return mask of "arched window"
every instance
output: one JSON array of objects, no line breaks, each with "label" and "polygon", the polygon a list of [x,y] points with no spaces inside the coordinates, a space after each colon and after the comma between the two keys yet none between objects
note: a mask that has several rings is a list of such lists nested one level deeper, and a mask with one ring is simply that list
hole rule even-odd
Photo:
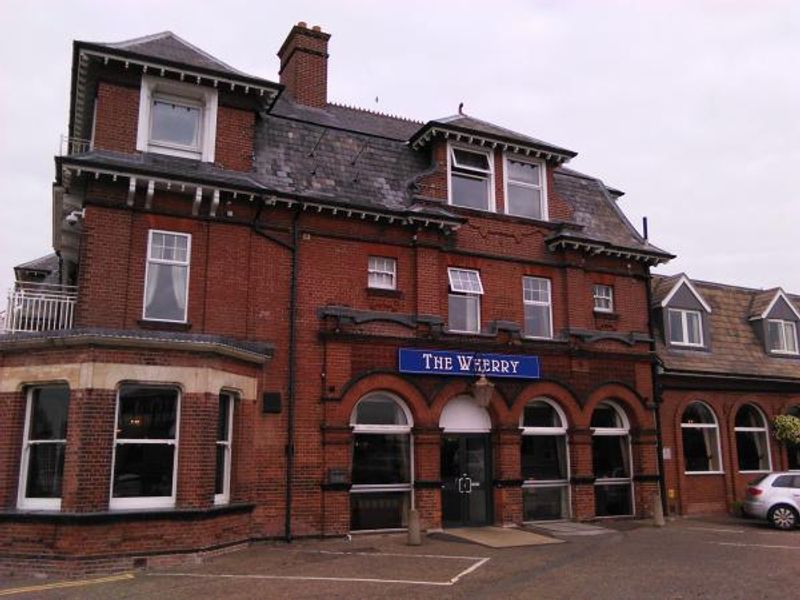
[{"label": "arched window", "polygon": [[696,401],[689,404],[683,412],[681,423],[684,463],[684,469],[686,473],[696,473],[721,472],[719,436],[717,419],[711,409],[702,402]]},{"label": "arched window", "polygon": [[567,447],[567,423],[565,415],[557,404],[546,398],[536,398],[526,405],[521,416],[520,425],[522,432],[521,455],[522,475],[524,479],[523,490],[523,500],[524,520],[529,521],[567,518],[569,514],[569,463]]},{"label": "arched window", "polygon": [[771,460],[768,439],[768,431],[766,419],[761,411],[752,404],[744,404],[737,412],[735,418],[735,430],[739,472],[767,472],[771,470]]},{"label": "arched window", "polygon": [[[788,462],[788,470],[800,470],[800,444],[787,444]],[[800,418],[800,405],[794,405],[786,412],[790,415]]]},{"label": "arched window", "polygon": [[624,516],[633,514],[632,492],[633,494],[629,425],[626,415],[619,406],[610,401],[605,401],[596,407],[591,417],[593,466],[595,479],[595,516]]},{"label": "arched window", "polygon": [[351,419],[354,434],[353,439],[351,487],[351,530],[391,529],[405,527],[407,513],[411,500],[413,467],[411,429],[413,422],[410,412],[400,399],[386,392],[376,392],[363,397],[354,408]]}]

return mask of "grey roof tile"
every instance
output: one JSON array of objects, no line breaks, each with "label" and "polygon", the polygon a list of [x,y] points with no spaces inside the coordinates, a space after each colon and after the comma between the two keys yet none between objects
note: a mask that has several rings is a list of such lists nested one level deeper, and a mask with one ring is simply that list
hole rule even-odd
[{"label": "grey roof tile", "polygon": [[[665,346],[663,330],[657,336],[657,354],[668,370],[678,371],[703,372],[713,374],[800,379],[800,359],[778,357],[766,353],[764,344],[756,332],[757,325],[750,321],[749,316],[753,299],[764,295],[763,291],[741,287],[700,281],[691,281],[713,310],[709,316],[711,328],[709,351],[679,350]],[[677,276],[668,277],[653,274],[653,290],[671,286]],[[800,296],[789,295],[790,300],[800,309]]]}]

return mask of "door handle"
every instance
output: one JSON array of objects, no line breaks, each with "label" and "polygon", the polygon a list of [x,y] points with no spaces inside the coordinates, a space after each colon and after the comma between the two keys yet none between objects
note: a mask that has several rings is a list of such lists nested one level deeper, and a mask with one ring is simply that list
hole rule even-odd
[{"label": "door handle", "polygon": [[463,478],[465,481],[465,489],[463,493],[467,494],[471,494],[472,490],[472,480],[470,477],[467,477]]}]

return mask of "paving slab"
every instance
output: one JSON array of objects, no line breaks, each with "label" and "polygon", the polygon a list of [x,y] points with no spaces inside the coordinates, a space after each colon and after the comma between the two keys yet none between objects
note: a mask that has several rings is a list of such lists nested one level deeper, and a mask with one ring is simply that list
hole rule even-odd
[{"label": "paving slab", "polygon": [[553,535],[558,536],[591,536],[615,533],[614,530],[598,526],[585,523],[571,522],[553,522],[551,523],[538,523],[534,525],[528,525],[529,528]]},{"label": "paving slab", "polygon": [[564,541],[526,530],[515,528],[489,527],[479,527],[475,528],[467,528],[449,529],[445,531],[443,535],[493,548],[504,548],[528,546],[535,546],[561,543]]}]

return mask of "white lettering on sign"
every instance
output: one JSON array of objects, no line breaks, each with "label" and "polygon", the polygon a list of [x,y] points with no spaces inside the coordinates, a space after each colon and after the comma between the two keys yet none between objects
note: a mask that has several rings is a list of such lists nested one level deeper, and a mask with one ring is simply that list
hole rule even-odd
[{"label": "white lettering on sign", "polygon": [[467,356],[458,354],[457,356],[459,363],[459,367],[461,371],[470,372],[471,370],[471,365],[473,360],[473,356]]}]

